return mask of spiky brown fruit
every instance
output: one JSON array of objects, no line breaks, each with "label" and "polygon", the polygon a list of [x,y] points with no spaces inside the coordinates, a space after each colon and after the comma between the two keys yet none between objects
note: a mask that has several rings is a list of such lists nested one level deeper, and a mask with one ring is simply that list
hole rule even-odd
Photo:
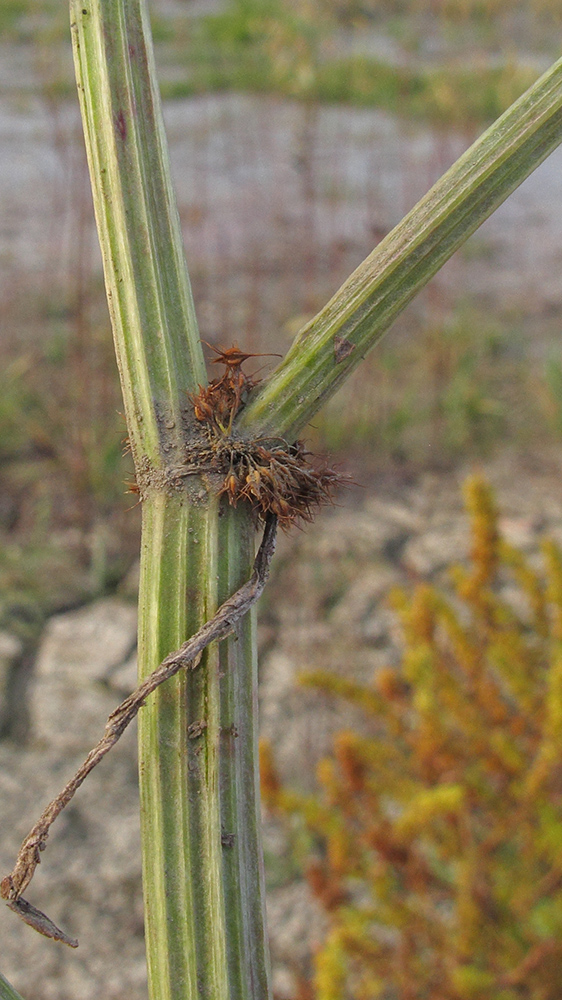
[{"label": "spiky brown fruit", "polygon": [[256,441],[234,440],[231,435],[234,419],[245,403],[249,393],[260,381],[242,371],[244,362],[257,355],[247,354],[235,346],[217,351],[218,357],[213,359],[213,363],[221,363],[226,367],[223,375],[200,389],[192,398],[196,419],[206,426],[212,456],[211,466],[225,475],[219,494],[227,497],[231,505],[235,506],[241,501],[247,501],[261,520],[269,513],[275,514],[281,527],[287,528],[297,521],[311,521],[317,508],[324,503],[332,502],[335,489],[346,480],[333,469],[318,461],[313,462],[301,442],[289,443],[282,439],[263,439]]}]

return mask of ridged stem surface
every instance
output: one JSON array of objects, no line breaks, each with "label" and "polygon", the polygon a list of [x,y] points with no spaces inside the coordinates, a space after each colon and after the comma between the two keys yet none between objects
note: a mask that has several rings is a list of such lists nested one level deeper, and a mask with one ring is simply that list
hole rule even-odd
[{"label": "ridged stem surface", "polygon": [[462,244],[562,141],[562,62],[561,58],[471,146],[352,274],[324,308],[300,331],[286,357],[256,393],[236,424],[238,432],[247,437],[277,435],[292,441],[383,335],[401,311]]},{"label": "ridged stem surface", "polygon": [[[218,754],[220,721],[217,650],[211,648],[196,671],[177,675],[158,689],[139,713],[142,830],[147,952],[152,1000],[190,1000],[199,996],[202,982],[207,986],[207,995],[226,1000],[228,994],[221,861]],[[139,611],[139,679],[144,677],[216,610],[217,561],[216,511],[198,510],[182,500],[157,495],[144,502]]]},{"label": "ridged stem surface", "polygon": [[[269,996],[269,957],[265,910],[265,897],[258,761],[258,692],[256,610],[255,606],[239,624],[235,635],[219,647],[221,734],[220,777],[221,801],[221,827],[223,834],[223,884],[230,931],[227,940],[227,958],[232,999],[241,1000]],[[219,523],[219,601],[223,600],[240,586],[250,575],[254,549],[252,521],[242,507],[238,509],[225,508]]]},{"label": "ridged stem surface", "polygon": [[106,286],[132,450],[137,465],[148,457],[156,466],[163,463],[162,448],[182,445],[182,418],[187,405],[186,390],[193,390],[207,378],[198,334],[170,170],[154,64],[147,10],[143,0],[71,0],[71,24],[76,74]]},{"label": "ridged stem surface", "polygon": [[[255,617],[253,612],[240,622],[234,636],[216,647],[210,647],[196,670],[178,675],[157,690],[139,715],[141,758],[141,798],[143,841],[152,848],[144,852],[147,951],[153,1000],[189,1000],[208,995],[219,1000],[263,1000],[269,996],[269,961],[267,944],[257,762],[257,668],[255,650]],[[181,642],[251,575],[255,534],[247,512],[221,508],[217,503],[206,511],[158,497],[145,502],[141,571],[139,652],[144,676]]]},{"label": "ridged stem surface", "polygon": [[21,996],[0,973],[0,1000],[22,1000]]},{"label": "ridged stem surface", "polygon": [[[139,611],[139,677],[144,678],[171,652],[180,646],[251,573],[255,536],[248,511],[221,510],[209,484],[194,476],[176,476],[198,436],[188,395],[206,380],[171,182],[145,4],[140,0],[71,0],[71,15],[76,71],[107,290],[132,450],[143,501]],[[270,996],[257,793],[255,620],[251,617],[239,627],[238,638],[208,648],[197,670],[171,678],[149,697],[139,716],[139,739],[143,872],[149,987],[152,1000],[266,1000]]]}]

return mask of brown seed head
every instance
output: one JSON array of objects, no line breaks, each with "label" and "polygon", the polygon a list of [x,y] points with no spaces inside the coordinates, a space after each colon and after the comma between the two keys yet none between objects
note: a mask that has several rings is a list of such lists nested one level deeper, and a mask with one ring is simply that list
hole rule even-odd
[{"label": "brown seed head", "polygon": [[336,471],[318,463],[312,465],[302,443],[290,444],[281,439],[257,442],[233,441],[231,434],[234,420],[257,381],[243,371],[242,366],[249,358],[265,356],[244,352],[236,344],[229,348],[218,348],[208,345],[218,355],[212,361],[226,366],[223,375],[200,389],[192,398],[196,419],[207,426],[218,472],[223,470],[225,477],[218,495],[226,495],[233,506],[242,500],[249,502],[258,517],[264,520],[269,512],[276,514],[282,527],[287,528],[297,520],[310,521],[319,504],[332,501],[335,488],[343,481]]}]

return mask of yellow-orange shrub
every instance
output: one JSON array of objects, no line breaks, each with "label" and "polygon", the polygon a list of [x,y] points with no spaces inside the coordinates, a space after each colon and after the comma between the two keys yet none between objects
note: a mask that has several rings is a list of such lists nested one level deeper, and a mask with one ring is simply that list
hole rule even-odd
[{"label": "yellow-orange shrub", "polygon": [[[320,1000],[558,1000],[562,991],[562,556],[552,542],[543,545],[544,570],[537,571],[524,556],[500,538],[494,500],[486,484],[476,477],[466,484],[466,501],[473,528],[470,567],[454,569],[452,597],[424,584],[411,595],[397,591],[391,598],[403,625],[404,652],[400,668],[380,670],[369,688],[335,676],[317,673],[304,680],[360,705],[373,723],[370,736],[339,732],[332,756],[319,767],[320,792],[316,798],[300,796],[279,785],[267,746],[263,748],[264,795],[273,810],[301,814],[317,845],[307,870],[311,888],[325,908],[330,929],[324,945],[315,957],[314,997]],[[517,585],[518,601],[504,597],[503,584]]]}]

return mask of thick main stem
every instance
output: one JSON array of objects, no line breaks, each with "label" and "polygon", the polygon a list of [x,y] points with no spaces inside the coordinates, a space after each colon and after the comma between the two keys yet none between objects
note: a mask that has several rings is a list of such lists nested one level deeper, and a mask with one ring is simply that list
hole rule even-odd
[{"label": "thick main stem", "polygon": [[[269,968],[265,922],[264,882],[259,822],[259,788],[257,766],[255,621],[252,612],[240,622],[232,639],[206,651],[200,670],[168,680],[145,705],[139,717],[143,865],[146,900],[147,951],[152,1000],[192,1000],[205,995],[217,1000],[262,1000],[269,996]],[[194,632],[201,617],[210,617],[220,601],[234,591],[250,575],[255,535],[246,512],[220,508],[216,502],[205,511],[159,496],[144,503],[139,636],[139,675],[146,676],[167,653],[170,637]]]},{"label": "thick main stem", "polygon": [[[139,614],[139,671],[142,679],[211,617],[221,599],[245,579],[253,557],[253,533],[248,513],[221,510],[209,483],[174,475],[197,438],[189,396],[206,378],[186,270],[164,136],[145,0],[71,0],[74,56],[98,228],[130,440],[143,499],[143,517]],[[151,695],[139,716],[142,847],[149,985],[152,1000],[268,1000],[269,984],[258,820],[255,718],[244,717],[256,704],[255,630],[249,620],[221,652],[213,644],[195,673],[176,675]],[[236,669],[236,682],[221,674]]]},{"label": "thick main stem", "polygon": [[[209,650],[197,674],[176,677],[157,690],[139,717],[139,759],[147,953],[151,997],[156,1000],[192,1000],[199,995],[202,980],[207,987],[207,995],[226,1000],[228,992],[221,865],[220,810],[218,795],[218,760],[220,719],[217,651]],[[139,679],[147,675],[166,655],[216,609],[216,581],[217,552],[216,509],[198,510],[178,499],[157,495],[144,503],[139,606]]]}]

